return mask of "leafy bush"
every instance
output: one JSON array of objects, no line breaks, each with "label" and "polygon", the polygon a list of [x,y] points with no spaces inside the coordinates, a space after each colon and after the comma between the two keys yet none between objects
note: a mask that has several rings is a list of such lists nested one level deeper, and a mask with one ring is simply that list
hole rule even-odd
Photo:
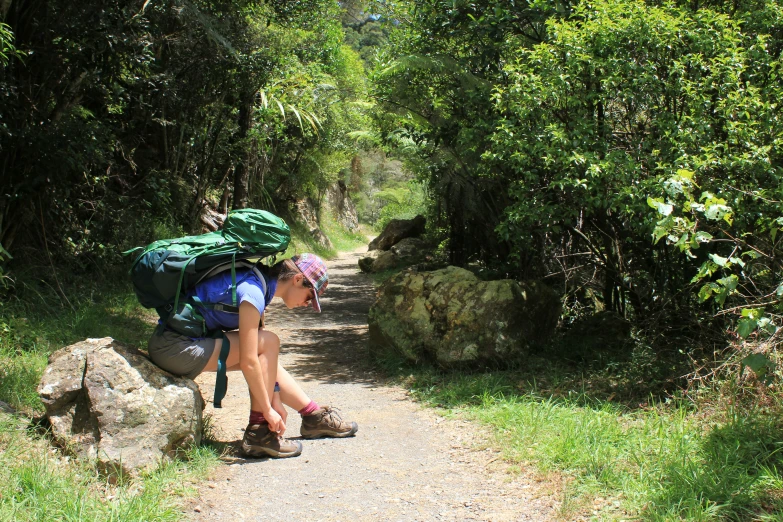
[{"label": "leafy bush", "polygon": [[[602,268],[605,281],[603,299],[607,306],[624,309],[627,302],[638,317],[693,308],[710,298],[721,307],[732,294],[742,298],[734,304],[757,301],[776,292],[779,282],[775,253],[781,180],[781,129],[775,116],[783,88],[775,79],[781,65],[770,35],[743,32],[743,21],[710,9],[695,10],[670,5],[658,7],[630,1],[583,4],[569,19],[549,23],[551,41],[516,51],[515,62],[506,67],[512,82],[495,90],[496,107],[503,116],[493,137],[495,146],[484,158],[512,166],[517,175],[510,186],[512,201],[498,230],[521,251],[534,246],[536,237],[555,248],[563,237],[573,244],[564,253],[589,252],[587,259]],[[747,321],[761,321],[761,315],[745,311]],[[683,289],[694,288],[699,297]]]},{"label": "leafy bush", "polygon": [[408,141],[408,166],[427,183],[433,215],[448,234],[451,262],[464,265],[477,260],[513,277],[542,277],[563,291],[568,309],[588,313],[607,308],[632,319],[656,349],[675,349],[667,338],[687,332],[704,344],[725,344],[724,331],[731,313],[739,317],[738,334],[773,334],[781,320],[775,314],[783,296],[779,247],[783,139],[779,115],[783,10],[776,2],[714,2],[694,8],[690,3],[647,3],[635,0],[559,3],[512,4],[490,0],[462,4],[435,0],[403,11],[411,23],[392,38],[391,55],[375,71],[375,89],[390,113],[382,120],[387,141],[403,135]]}]

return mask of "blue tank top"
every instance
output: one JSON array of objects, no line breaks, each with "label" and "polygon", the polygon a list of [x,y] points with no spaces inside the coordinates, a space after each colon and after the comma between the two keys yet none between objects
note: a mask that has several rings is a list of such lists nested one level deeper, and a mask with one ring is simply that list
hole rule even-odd
[{"label": "blue tank top", "polygon": [[[277,283],[277,279],[267,277],[262,274],[266,283],[266,292],[263,291],[264,286],[255,271],[247,269],[237,269],[236,276],[237,307],[244,302],[249,302],[262,314],[266,306],[271,300],[274,295]],[[217,304],[232,304],[232,277],[229,270],[209,278],[196,285],[195,289],[188,296],[195,296],[204,303]],[[237,329],[239,325],[239,315],[237,314],[198,307],[208,330],[219,330],[228,331]]]}]

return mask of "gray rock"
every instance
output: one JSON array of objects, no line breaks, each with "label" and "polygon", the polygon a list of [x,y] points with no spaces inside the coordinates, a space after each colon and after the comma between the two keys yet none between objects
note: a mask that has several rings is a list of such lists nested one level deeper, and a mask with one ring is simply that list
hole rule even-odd
[{"label": "gray rock", "polygon": [[325,249],[332,249],[333,245],[330,239],[318,228],[310,230],[311,235],[318,245]]},{"label": "gray rock", "polygon": [[395,268],[398,266],[398,257],[390,251],[382,251],[376,258],[372,264],[371,271],[375,273]]},{"label": "gray rock", "polygon": [[391,220],[384,229],[382,233],[369,244],[368,250],[388,250],[403,239],[409,237],[417,237],[424,233],[426,223],[426,219],[420,215],[410,220]]},{"label": "gray rock", "polygon": [[426,242],[416,238],[405,238],[386,251],[380,250],[369,251],[367,257],[360,259],[358,263],[361,270],[368,273],[376,273],[391,269],[415,265],[427,257]]},{"label": "gray rock", "polygon": [[540,282],[530,281],[521,283],[511,280],[481,281],[469,271],[455,267],[430,272],[405,272],[393,276],[379,289],[378,298],[369,313],[371,349],[378,356],[390,350],[414,362],[428,360],[446,368],[470,365],[491,365],[500,366],[518,361],[533,345],[547,340],[553,333],[560,314],[560,301],[556,293]]},{"label": "gray rock", "polygon": [[401,240],[390,248],[390,251],[401,258],[410,257],[418,258],[424,256],[426,251],[426,242],[420,238],[409,237]]},{"label": "gray rock", "polygon": [[332,249],[333,245],[329,238],[323,232],[320,228],[318,223],[316,207],[312,201],[307,197],[296,202],[296,207],[299,218],[299,220],[305,224],[311,236],[320,247],[327,249]]},{"label": "gray rock", "polygon": [[176,377],[158,368],[139,352],[123,346],[110,338],[91,339],[63,348],[52,354],[38,389],[52,427],[52,434],[57,443],[76,456],[86,459],[96,459],[100,467],[110,473],[129,473],[154,468],[162,458],[171,457],[179,450],[200,442],[204,404],[198,386],[190,379]]}]

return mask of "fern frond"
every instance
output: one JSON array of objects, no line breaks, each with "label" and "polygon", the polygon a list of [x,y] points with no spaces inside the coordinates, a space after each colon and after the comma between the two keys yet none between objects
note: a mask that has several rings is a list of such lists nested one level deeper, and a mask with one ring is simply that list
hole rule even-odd
[{"label": "fern frond", "polygon": [[378,73],[378,78],[390,77],[403,73],[412,71],[419,72],[425,72],[436,75],[448,75],[457,79],[464,88],[488,87],[492,85],[487,81],[465,70],[464,66],[458,61],[448,56],[440,55],[427,56],[417,55],[410,55],[396,59]]}]

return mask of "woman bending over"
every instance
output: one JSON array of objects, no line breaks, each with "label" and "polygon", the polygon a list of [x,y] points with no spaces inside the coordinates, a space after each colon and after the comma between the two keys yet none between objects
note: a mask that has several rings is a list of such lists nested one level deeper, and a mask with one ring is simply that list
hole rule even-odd
[{"label": "woman bending over", "polygon": [[[273,297],[280,297],[288,308],[312,306],[317,312],[321,311],[319,297],[326,289],[328,282],[327,268],[319,256],[305,253],[267,268],[262,266],[258,269],[237,268],[234,280],[229,271],[220,273],[201,282],[187,296],[204,319],[207,331],[224,331],[223,339],[186,337],[161,323],[149,342],[148,350],[152,361],[164,370],[193,379],[203,371],[216,372],[223,343],[226,338],[230,344],[224,367],[229,371],[241,371],[248,385],[251,403],[250,419],[242,441],[242,451],[246,456],[279,458],[298,456],[302,450],[301,442],[283,439],[287,414],[284,404],[302,414],[301,434],[304,438],[353,436],[358,430],[357,423],[343,421],[335,408],[316,405],[278,361],[280,342],[278,336],[262,327],[262,314]],[[237,314],[212,306],[198,306],[202,303],[231,305],[233,301],[240,307]],[[236,283],[234,300],[232,280]]]}]

